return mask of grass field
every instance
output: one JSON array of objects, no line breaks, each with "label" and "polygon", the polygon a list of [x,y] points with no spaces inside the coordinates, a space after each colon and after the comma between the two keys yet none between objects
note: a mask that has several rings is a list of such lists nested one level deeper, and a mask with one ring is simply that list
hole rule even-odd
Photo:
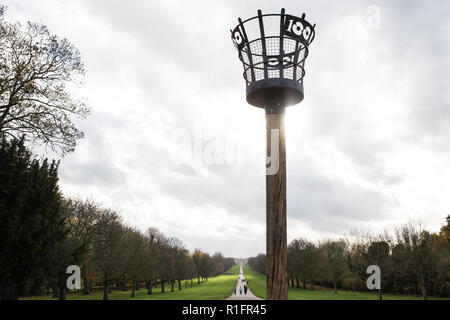
[{"label": "grass field", "polygon": [[[291,300],[377,300],[378,296],[376,292],[356,292],[345,290],[338,290],[338,294],[334,294],[334,290],[323,287],[316,287],[314,291],[307,289],[301,289],[289,287],[288,294],[288,299]],[[263,275],[257,272],[248,266],[243,266],[244,272],[247,279],[250,279],[249,284],[250,289],[255,295],[264,299],[266,298],[266,277]],[[395,294],[387,294],[383,294],[383,299],[388,300],[422,300],[422,297],[418,296]],[[429,297],[429,299],[446,299],[444,298],[439,298]]]},{"label": "grass field", "polygon": [[[222,300],[226,297],[230,296],[236,283],[239,272],[239,266],[236,265],[221,275],[215,277],[209,278],[207,282],[197,284],[197,279],[194,279],[192,289],[189,281],[188,285],[188,289],[185,289],[184,282],[182,282],[182,290],[178,290],[178,286],[176,284],[174,292],[170,292],[170,285],[165,286],[165,293],[160,293],[160,287],[153,288],[153,295],[147,295],[147,290],[144,288],[136,292],[134,298],[131,298],[131,291],[124,291],[114,290],[109,296],[109,300],[196,300]],[[67,295],[67,300],[100,300],[104,297],[102,292],[96,292],[89,295],[75,294],[71,293]],[[57,300],[57,298],[37,296],[35,297],[26,297],[20,299],[27,300]]]},{"label": "grass field", "polygon": [[[182,290],[178,290],[176,285],[174,292],[170,292],[170,285],[166,285],[166,293],[160,293],[160,287],[153,288],[153,295],[147,295],[147,290],[143,288],[135,293],[135,297],[131,299],[131,291],[126,291],[114,290],[109,296],[109,300],[216,300],[222,300],[231,295],[233,289],[236,283],[239,272],[239,266],[236,265],[221,275],[210,278],[205,282],[198,285],[195,278],[191,289],[189,281],[187,290],[183,283]],[[377,292],[355,292],[344,290],[338,290],[338,294],[334,294],[332,289],[317,286],[314,291],[307,289],[300,289],[289,287],[288,296],[288,300],[378,300]],[[249,267],[244,265],[243,270],[250,289],[255,295],[264,299],[266,298],[266,277]],[[103,292],[96,292],[87,295],[71,293],[67,295],[67,300],[101,300],[103,296]],[[421,296],[417,296],[394,294],[384,294],[382,299],[389,300],[421,300]],[[57,300],[57,298],[37,296],[33,297],[25,297],[20,299],[27,300]],[[438,299],[436,298],[430,297],[430,299]]]},{"label": "grass field", "polygon": [[247,281],[249,288],[255,296],[265,299],[266,299],[266,277],[253,269],[246,265],[243,265],[243,272]]}]

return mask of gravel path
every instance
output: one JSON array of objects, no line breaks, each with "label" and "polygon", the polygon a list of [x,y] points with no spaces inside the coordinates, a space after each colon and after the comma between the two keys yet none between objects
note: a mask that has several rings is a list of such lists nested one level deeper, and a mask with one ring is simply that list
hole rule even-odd
[{"label": "gravel path", "polygon": [[[248,289],[246,294],[244,294],[244,284],[247,285],[243,272],[243,269],[241,264],[240,269],[240,274],[238,277],[236,288],[236,294],[233,293],[230,297],[229,297],[224,300],[262,300],[261,298],[257,297],[253,294],[249,288]],[[241,295],[239,289],[242,288],[242,293]],[[242,278],[244,278],[244,281],[242,281]]]}]

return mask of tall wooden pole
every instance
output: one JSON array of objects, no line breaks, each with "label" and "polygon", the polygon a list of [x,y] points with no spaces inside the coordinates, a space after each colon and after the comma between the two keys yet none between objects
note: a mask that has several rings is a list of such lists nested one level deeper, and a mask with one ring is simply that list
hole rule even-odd
[{"label": "tall wooden pole", "polygon": [[266,125],[267,153],[268,161],[266,171],[266,252],[267,263],[266,265],[267,279],[267,300],[287,300],[288,296],[287,269],[287,235],[286,212],[286,162],[284,116],[285,107],[276,107],[272,108],[268,107],[266,110]]}]

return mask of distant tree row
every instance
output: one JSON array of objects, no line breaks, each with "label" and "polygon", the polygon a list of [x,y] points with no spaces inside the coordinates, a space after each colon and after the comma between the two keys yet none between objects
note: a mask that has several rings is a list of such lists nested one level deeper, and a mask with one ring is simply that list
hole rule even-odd
[{"label": "distant tree row", "polygon": [[[112,287],[125,291],[131,288],[131,297],[135,297],[135,292],[142,286],[146,286],[147,292],[150,296],[154,286],[158,284],[161,288],[161,292],[166,292],[166,285],[170,285],[170,291],[174,291],[177,284],[177,290],[182,290],[182,282],[188,279],[192,287],[192,278],[197,278],[198,285],[202,281],[207,281],[208,277],[222,273],[233,265],[232,261],[223,257],[221,253],[215,253],[212,257],[207,253],[197,249],[191,254],[185,247],[182,241],[173,237],[168,237],[155,228],[149,228],[146,232],[142,232],[125,224],[117,213],[109,209],[104,209],[90,201],[74,200],[63,200],[63,206],[69,226],[69,236],[66,241],[80,244],[83,249],[83,253],[77,261],[67,261],[62,265],[66,266],[72,263],[80,265],[82,271],[83,287],[84,294],[89,294],[92,287],[102,286],[103,292],[103,299],[107,300]],[[63,300],[65,285],[59,288],[59,296]]]},{"label": "distant tree row", "polygon": [[[378,293],[381,300],[383,292],[421,294],[425,300],[429,295],[446,297],[450,295],[450,216],[446,216],[446,224],[441,229],[439,233],[432,233],[421,228],[419,224],[409,223],[397,229],[393,236],[386,234],[375,236],[354,235],[351,240],[342,238],[334,240],[324,240],[315,243],[302,238],[293,240],[288,247],[288,272],[289,282],[291,286],[313,289],[315,284],[332,287],[337,295],[338,289],[367,290],[366,281],[369,276],[366,272],[369,265],[378,265],[381,270],[381,289]],[[248,264],[254,269],[265,275],[266,257],[263,253],[249,259]]]},{"label": "distant tree row", "polygon": [[266,255],[261,253],[256,256],[257,257],[252,257],[248,259],[247,264],[255,270],[265,275],[266,275]]},{"label": "distant tree row", "polygon": [[70,265],[80,265],[84,292],[88,295],[93,288],[103,290],[103,298],[107,299],[113,287],[123,290],[131,289],[131,297],[142,286],[146,286],[148,294],[152,294],[152,287],[158,283],[163,293],[166,289],[164,285],[170,285],[173,292],[176,283],[182,291],[182,281],[189,279],[192,287],[192,278],[196,278],[198,283],[207,281],[208,277],[222,273],[234,264],[233,259],[226,259],[219,252],[211,256],[197,248],[191,255],[180,240],[166,236],[155,228],[149,228],[146,232],[142,232],[125,224],[120,216],[112,210],[104,208],[90,200],[70,199],[64,198],[58,187],[58,162],[37,161],[26,148],[23,139],[7,141],[4,137],[0,140],[0,296],[4,299],[16,299],[20,296],[51,294],[64,300],[66,296],[66,268]]}]

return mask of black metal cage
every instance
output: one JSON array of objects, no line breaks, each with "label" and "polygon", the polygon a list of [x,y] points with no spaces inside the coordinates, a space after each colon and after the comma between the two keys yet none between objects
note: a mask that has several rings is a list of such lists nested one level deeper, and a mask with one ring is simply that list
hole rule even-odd
[{"label": "black metal cage", "polygon": [[247,94],[247,100],[250,104],[260,107],[266,107],[270,105],[290,105],[300,102],[303,98],[303,78],[305,74],[304,64],[308,53],[308,47],[315,37],[315,26],[305,20],[305,13],[300,17],[293,16],[285,13],[285,9],[282,9],[280,14],[262,14],[261,10],[258,10],[258,15],[243,21],[239,18],[239,24],[230,32],[233,42],[237,49],[244,68],[243,76],[246,82]]}]

